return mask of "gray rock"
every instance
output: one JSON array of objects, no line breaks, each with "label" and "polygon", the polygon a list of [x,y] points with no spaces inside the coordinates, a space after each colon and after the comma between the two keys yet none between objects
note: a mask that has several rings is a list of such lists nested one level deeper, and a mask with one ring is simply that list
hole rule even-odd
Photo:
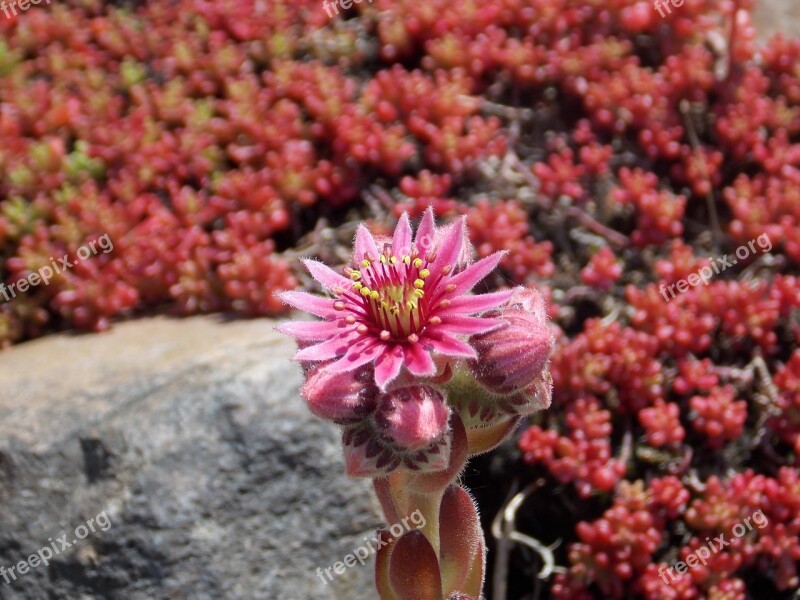
[{"label": "gray rock", "polygon": [[[325,585],[315,572],[345,558],[381,522],[369,483],[345,477],[337,430],[310,415],[299,397],[300,370],[288,360],[294,350],[293,342],[274,332],[269,320],[228,322],[210,318],[175,320],[157,318],[118,324],[109,334],[80,336],[59,335],[20,345],[0,354],[0,566],[8,569],[53,542],[58,549],[48,566],[40,565],[7,584],[0,575],[1,599],[184,599],[374,600],[372,565],[352,567]],[[58,538],[76,539],[76,529],[94,517],[95,532],[62,551]]]},{"label": "gray rock", "polygon": [[789,37],[800,35],[800,3],[796,0],[762,0],[756,3],[753,13],[753,22],[760,41],[765,42],[774,34],[780,32]]}]

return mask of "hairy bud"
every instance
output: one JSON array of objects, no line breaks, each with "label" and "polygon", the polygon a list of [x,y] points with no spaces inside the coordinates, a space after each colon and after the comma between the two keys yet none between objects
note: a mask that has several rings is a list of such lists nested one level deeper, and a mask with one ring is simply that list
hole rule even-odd
[{"label": "hairy bud", "polygon": [[489,332],[472,336],[470,342],[478,354],[478,359],[471,362],[471,368],[476,379],[490,391],[500,394],[514,394],[524,390],[541,377],[547,366],[554,344],[554,336],[547,323],[544,301],[540,293],[532,289],[518,287],[506,305],[484,316],[501,319],[505,324]]},{"label": "hairy bud", "polygon": [[411,385],[391,390],[382,396],[376,414],[376,420],[387,437],[396,445],[409,450],[416,450],[426,448],[443,437],[447,430],[450,411],[441,393],[429,385]]},{"label": "hairy bud", "polygon": [[312,413],[324,419],[342,424],[360,421],[372,413],[376,406],[378,393],[377,387],[374,383],[371,369],[356,371],[337,372],[325,369],[325,365],[319,365],[309,371],[306,382],[301,389],[301,393]]}]

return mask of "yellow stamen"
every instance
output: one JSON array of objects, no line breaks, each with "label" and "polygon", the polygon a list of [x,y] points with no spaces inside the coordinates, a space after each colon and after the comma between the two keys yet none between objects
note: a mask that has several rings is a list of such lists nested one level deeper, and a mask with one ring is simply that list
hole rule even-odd
[{"label": "yellow stamen", "polygon": [[376,291],[372,291],[370,294],[370,298],[373,300],[377,300],[380,298],[380,294]]},{"label": "yellow stamen", "polygon": [[424,288],[425,284],[425,282],[421,279],[416,279],[414,282],[414,284],[415,288],[420,289]]},{"label": "yellow stamen", "polygon": [[357,291],[362,289],[363,285],[363,284],[357,282],[356,284],[355,282],[353,286]]},{"label": "yellow stamen", "polygon": [[350,274],[350,278],[354,281],[358,281],[361,279],[361,275],[360,271],[352,271]]},{"label": "yellow stamen", "polygon": [[360,290],[361,295],[366,297],[366,296],[370,295],[371,291],[368,287],[362,287]]},{"label": "yellow stamen", "polygon": [[404,257],[403,255],[402,261],[407,265],[409,265],[411,261],[411,260],[410,256],[406,255]]},{"label": "yellow stamen", "polygon": [[366,260],[362,260],[361,265],[361,266],[366,268],[371,266],[371,262],[370,261],[365,259]]},{"label": "yellow stamen", "polygon": [[428,269],[424,269],[419,272],[419,276],[421,279],[425,279],[430,276],[430,272]]},{"label": "yellow stamen", "polygon": [[423,261],[419,258],[415,258],[413,262],[413,265],[417,268],[421,267],[423,265]]},{"label": "yellow stamen", "polygon": [[420,289],[415,289],[413,292],[414,295],[420,298],[424,297],[425,294],[424,290]]}]

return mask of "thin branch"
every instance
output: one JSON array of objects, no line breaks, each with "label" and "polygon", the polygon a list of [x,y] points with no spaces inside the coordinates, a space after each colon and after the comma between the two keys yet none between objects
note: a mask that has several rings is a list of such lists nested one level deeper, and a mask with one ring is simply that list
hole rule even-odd
[{"label": "thin branch", "polygon": [[734,68],[734,55],[738,26],[737,16],[740,8],[740,0],[733,0],[733,6],[731,14],[731,24],[728,42],[728,66],[727,77],[730,78]]},{"label": "thin branch", "polygon": [[488,114],[502,117],[511,120],[520,120],[529,121],[534,119],[535,115],[534,110],[527,108],[520,108],[501,104],[490,101],[484,98],[481,104],[481,108]]},{"label": "thin branch", "polygon": [[[497,541],[497,545],[495,555],[493,581],[493,597],[497,600],[505,600],[507,589],[508,561],[512,545],[510,538],[506,533],[507,524],[504,521],[505,510],[501,510],[496,514],[491,527],[492,534]],[[517,481],[515,480],[509,492],[509,495],[506,500],[506,507],[515,496],[514,494],[517,488]]]},{"label": "thin branch", "polygon": [[761,386],[765,389],[770,400],[774,405],[778,400],[779,392],[774,383],[768,368],[765,362],[761,356],[757,355],[752,359],[751,363],[760,376],[760,380]]},{"label": "thin branch", "polygon": [[495,516],[491,529],[492,534],[498,541],[498,548],[495,563],[493,594],[494,600],[506,600],[508,563],[508,557],[510,553],[510,546],[509,541],[520,543],[529,547],[539,554],[543,562],[542,568],[536,576],[540,579],[547,579],[555,572],[562,572],[564,568],[556,566],[552,550],[560,544],[560,540],[550,547],[544,545],[534,538],[516,531],[515,520],[516,512],[528,496],[544,484],[544,480],[540,480],[528,486],[509,500],[504,509]]},{"label": "thin branch", "polygon": [[697,493],[703,493],[707,485],[701,481],[698,476],[696,470],[692,469],[689,474],[684,477],[684,484],[691,489]]},{"label": "thin branch", "polygon": [[605,238],[608,242],[620,247],[626,247],[630,245],[630,239],[623,234],[604,225],[578,206],[573,205],[566,210],[566,214],[579,220],[584,227],[597,234]]},{"label": "thin branch", "polygon": [[[706,195],[706,203],[712,228],[714,252],[719,252],[719,245],[722,238],[722,232],[717,212],[715,199],[712,191],[713,187],[707,168],[705,160],[705,154],[701,158],[702,176],[708,184],[709,190]],[[682,100],[679,105],[679,108],[683,118],[690,145],[694,151],[702,147],[702,146],[692,120],[690,112],[690,103],[686,100]]]},{"label": "thin branch", "polygon": [[519,543],[526,545],[539,553],[543,560],[544,564],[537,576],[540,579],[547,579],[555,572],[561,571],[563,569],[556,566],[554,557],[552,551],[560,545],[560,540],[550,546],[545,546],[535,539],[531,537],[513,530],[509,535],[510,539]]},{"label": "thin branch", "polygon": [[619,452],[618,459],[623,465],[627,465],[632,455],[632,437],[631,424],[629,419],[627,419],[625,425],[625,430]]}]

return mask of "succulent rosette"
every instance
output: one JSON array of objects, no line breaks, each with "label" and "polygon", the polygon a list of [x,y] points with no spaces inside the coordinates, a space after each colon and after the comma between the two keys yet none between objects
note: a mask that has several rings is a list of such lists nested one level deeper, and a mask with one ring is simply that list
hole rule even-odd
[{"label": "succulent rosette", "polygon": [[482,433],[481,452],[505,439],[521,417],[549,406],[551,381],[547,367],[554,340],[547,326],[544,301],[538,292],[524,288],[473,295],[474,286],[495,269],[505,253],[501,251],[475,262],[464,219],[437,228],[432,208],[427,209],[414,236],[407,213],[402,215],[391,238],[375,238],[362,223],[356,233],[352,260],[340,273],[315,260],[303,261],[311,274],[330,294],[326,297],[298,291],[283,292],[278,296],[287,304],[317,316],[322,320],[286,322],[277,329],[295,338],[300,348],[294,359],[304,364],[307,380],[301,392],[313,413],[342,426],[347,471],[351,476],[374,477],[402,468],[420,472],[441,471],[447,467],[452,443],[452,419],[460,419],[469,429],[497,427],[497,435]]},{"label": "succulent rosette", "polygon": [[[278,329],[296,339],[299,349],[294,358],[303,364],[306,380],[301,392],[313,414],[341,426],[346,469],[352,477],[371,477],[388,523],[420,509],[427,523],[420,531],[410,531],[377,552],[376,580],[382,600],[417,597],[473,600],[480,597],[485,567],[485,548],[475,505],[467,492],[455,483],[469,456],[491,449],[509,436],[524,417],[549,406],[551,390],[549,363],[554,338],[547,325],[544,301],[538,292],[525,288],[473,295],[473,288],[495,269],[506,252],[498,252],[475,262],[464,219],[436,228],[432,208],[426,211],[414,236],[407,214],[402,215],[391,238],[375,238],[363,224],[357,229],[353,257],[341,274],[315,260],[304,261],[311,275],[328,291],[328,297],[295,291],[278,294],[283,302],[322,318],[315,321],[296,321],[279,324]],[[415,575],[425,571],[424,583]]]}]

